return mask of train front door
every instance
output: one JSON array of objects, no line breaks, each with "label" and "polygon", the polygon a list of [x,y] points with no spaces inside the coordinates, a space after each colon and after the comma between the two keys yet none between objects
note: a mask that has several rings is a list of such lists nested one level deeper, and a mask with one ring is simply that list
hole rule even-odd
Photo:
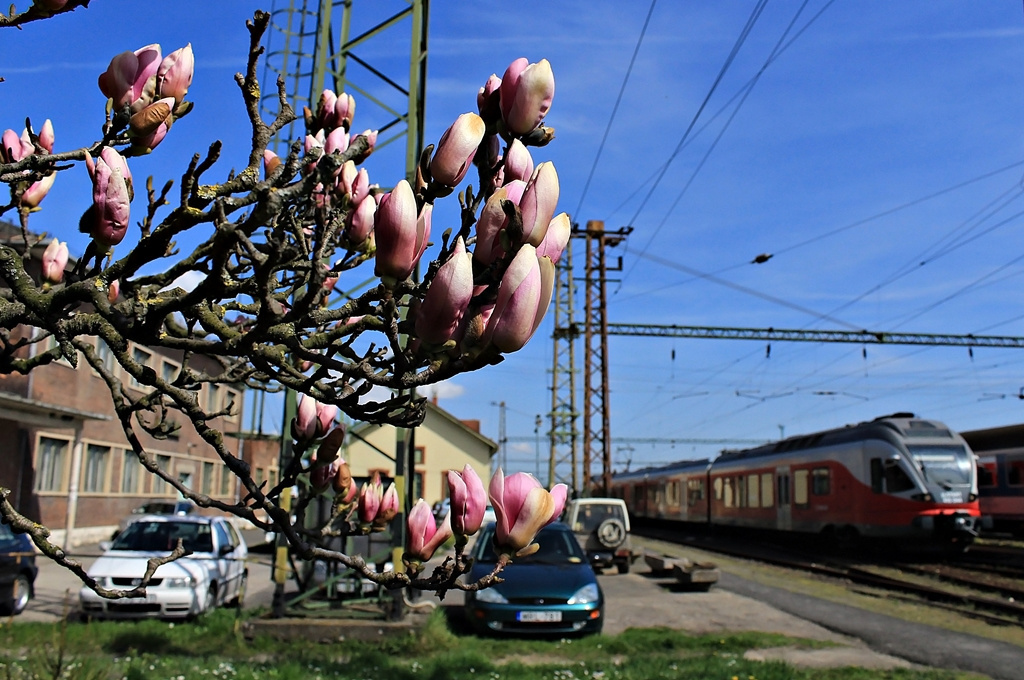
[{"label": "train front door", "polygon": [[777,529],[788,531],[792,530],[790,472],[789,467],[777,467],[775,471],[777,498],[778,503],[777,508]]}]

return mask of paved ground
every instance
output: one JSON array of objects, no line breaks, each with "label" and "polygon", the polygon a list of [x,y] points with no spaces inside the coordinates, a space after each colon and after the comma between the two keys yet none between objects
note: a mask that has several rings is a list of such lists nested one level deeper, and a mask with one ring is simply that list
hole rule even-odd
[{"label": "paved ground", "polygon": [[[780,659],[803,667],[854,666],[879,669],[904,668],[917,664],[950,669],[970,670],[998,679],[1015,680],[1021,677],[1020,669],[1024,667],[1024,648],[910,623],[762,585],[726,573],[709,593],[681,591],[670,578],[653,578],[642,561],[637,563],[632,574],[604,574],[599,577],[607,598],[606,634],[616,634],[630,627],[666,626],[699,634],[744,631],[772,632],[837,643],[835,648],[812,650],[793,648],[751,651],[748,656],[758,659]],[[73,575],[41,559],[36,598],[16,621],[55,621],[76,608],[79,583]],[[268,554],[254,554],[250,563],[249,588],[246,599],[247,607],[270,606],[273,591]],[[461,593],[451,592],[442,605],[455,622],[461,619]],[[99,552],[98,546],[87,546],[78,551],[86,567]],[[246,538],[254,543],[261,537],[255,534]]]}]

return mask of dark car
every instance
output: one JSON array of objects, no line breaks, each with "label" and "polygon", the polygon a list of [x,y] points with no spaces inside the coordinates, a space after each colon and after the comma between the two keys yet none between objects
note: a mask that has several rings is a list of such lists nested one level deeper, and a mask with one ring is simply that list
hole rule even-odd
[{"label": "dark car", "polygon": [[[500,573],[503,583],[477,592],[466,592],[465,613],[467,621],[477,632],[526,635],[557,635],[599,633],[603,627],[604,597],[594,572],[570,528],[563,523],[554,523],[542,529],[535,540],[541,547],[534,555],[517,559]],[[491,524],[483,529],[472,551],[475,562],[469,576],[471,582],[493,572],[497,558],[492,545],[495,525]]]},{"label": "dark car", "polygon": [[27,534],[15,534],[8,525],[0,523],[0,614],[5,615],[18,614],[24,610],[34,593],[34,583],[37,573],[34,548]]}]

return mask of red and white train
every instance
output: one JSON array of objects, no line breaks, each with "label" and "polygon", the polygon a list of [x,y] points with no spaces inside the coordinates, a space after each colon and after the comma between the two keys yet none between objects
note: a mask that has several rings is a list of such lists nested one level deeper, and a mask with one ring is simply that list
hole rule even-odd
[{"label": "red and white train", "polygon": [[1009,532],[1024,537],[1024,424],[961,433],[978,458],[978,488],[983,531]]},{"label": "red and white train", "polygon": [[963,437],[938,422],[901,412],[856,425],[785,439],[748,450],[724,452],[713,461],[690,461],[614,475],[611,494],[624,499],[633,517],[824,535],[839,542],[864,537],[946,544],[968,544],[977,534],[980,516],[975,458]]}]

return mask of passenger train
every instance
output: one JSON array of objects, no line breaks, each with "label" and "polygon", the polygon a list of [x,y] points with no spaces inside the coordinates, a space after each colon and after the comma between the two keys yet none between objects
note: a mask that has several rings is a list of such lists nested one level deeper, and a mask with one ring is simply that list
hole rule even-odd
[{"label": "passenger train", "polygon": [[1009,532],[1024,537],[1024,424],[961,433],[978,458],[978,488],[983,531]]},{"label": "passenger train", "polygon": [[978,533],[979,513],[976,461],[964,438],[941,423],[902,412],[855,425],[785,439],[748,450],[725,452],[713,460],[689,461],[613,475],[611,494],[624,499],[633,517],[824,535],[835,542],[848,542],[860,537],[920,542],[928,544],[968,545]]}]

